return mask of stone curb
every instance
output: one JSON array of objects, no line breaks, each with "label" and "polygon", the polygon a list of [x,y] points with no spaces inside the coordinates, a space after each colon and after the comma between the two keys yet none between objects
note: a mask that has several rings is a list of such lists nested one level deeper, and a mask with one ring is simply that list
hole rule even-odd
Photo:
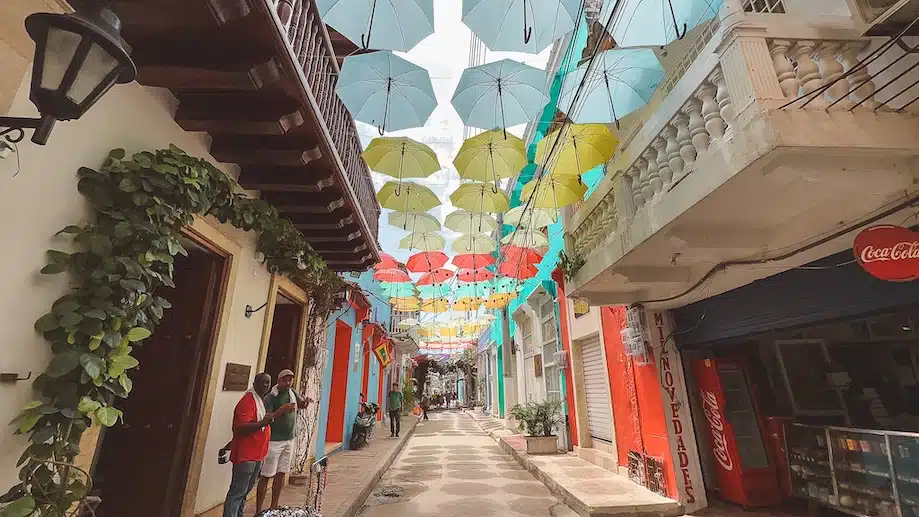
[{"label": "stone curb", "polygon": [[378,466],[377,470],[362,490],[352,499],[350,503],[344,503],[339,511],[331,517],[353,517],[360,511],[367,499],[379,482],[382,477],[390,467],[404,447],[409,438],[412,436],[420,419],[416,418],[410,425],[410,428],[404,431],[398,444],[390,450],[385,460]]}]

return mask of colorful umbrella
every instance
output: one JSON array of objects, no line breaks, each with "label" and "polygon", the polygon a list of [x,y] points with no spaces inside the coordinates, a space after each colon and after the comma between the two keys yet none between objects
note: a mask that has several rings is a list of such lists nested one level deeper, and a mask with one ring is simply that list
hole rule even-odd
[{"label": "colorful umbrella", "polygon": [[512,135],[503,136],[503,131],[491,130],[470,138],[463,143],[453,163],[460,177],[468,180],[484,182],[493,182],[497,186],[500,179],[510,178],[517,174],[527,164],[525,144],[522,140]]},{"label": "colorful umbrella", "polygon": [[383,295],[390,298],[415,296],[415,287],[411,282],[405,281],[407,282],[381,282],[381,290]]},{"label": "colorful umbrella", "polygon": [[388,254],[384,252],[380,252],[380,262],[379,262],[373,266],[375,270],[398,268],[399,264],[395,258]]},{"label": "colorful umbrella", "polygon": [[506,245],[501,247],[501,254],[507,262],[519,262],[538,263],[543,259],[543,254],[537,250],[530,248],[521,247],[512,245]]},{"label": "colorful umbrella", "polygon": [[539,208],[547,208],[556,210],[562,207],[573,204],[582,200],[587,188],[578,176],[562,175],[549,174],[535,178],[523,186],[521,194],[521,200],[526,203],[532,198],[532,206]]},{"label": "colorful umbrella", "polygon": [[479,282],[491,280],[495,278],[495,274],[487,269],[483,268],[478,269],[460,269],[457,274],[457,278],[462,282]]},{"label": "colorful umbrella", "polygon": [[401,212],[393,211],[388,214],[388,221],[390,225],[412,232],[431,232],[438,231],[442,228],[439,220],[430,214],[426,213],[412,212]]},{"label": "colorful umbrella", "polygon": [[504,224],[508,224],[525,228],[544,228],[556,222],[554,215],[549,210],[520,205],[505,213],[503,219]]},{"label": "colorful umbrella", "polygon": [[[676,39],[681,39],[685,34],[703,22],[715,17],[723,0],[621,0],[604,2],[600,15],[599,22],[608,27],[611,36],[619,48],[648,46],[653,47],[663,46]],[[612,15],[612,22],[608,23]]]},{"label": "colorful umbrella", "polygon": [[423,39],[434,32],[433,0],[316,0],[316,6],[322,21],[365,50],[369,48],[407,52]]},{"label": "colorful umbrella", "polygon": [[507,195],[503,190],[497,189],[492,184],[482,183],[467,183],[461,185],[450,195],[450,199],[453,205],[459,208],[475,213],[497,213],[509,211],[509,200]]},{"label": "colorful umbrella", "polygon": [[440,200],[428,187],[411,182],[398,183],[390,180],[377,192],[376,196],[382,208],[408,213],[422,213],[440,205]]},{"label": "colorful umbrella", "polygon": [[402,238],[399,242],[399,248],[402,249],[426,251],[437,251],[443,249],[446,244],[445,238],[436,232],[426,232],[422,233],[412,233]]},{"label": "colorful umbrella", "polygon": [[447,312],[450,308],[449,301],[445,298],[432,298],[434,299],[425,300],[421,303],[420,310],[424,312],[439,313]]},{"label": "colorful umbrella", "polygon": [[450,296],[453,290],[452,286],[441,284],[434,284],[430,285],[418,285],[419,295],[422,299],[430,299]]},{"label": "colorful umbrella", "polygon": [[456,298],[468,297],[475,298],[486,298],[490,293],[491,284],[488,282],[478,282],[476,283],[471,283],[461,284],[457,286],[453,293]]},{"label": "colorful umbrella", "polygon": [[611,49],[599,54],[592,65],[583,64],[565,77],[558,106],[560,110],[569,114],[569,118],[576,123],[616,123],[618,128],[619,120],[647,104],[664,76],[664,72],[652,49]]},{"label": "colorful umbrella", "polygon": [[335,91],[355,119],[378,127],[381,132],[424,126],[437,104],[430,77],[427,71],[388,51],[379,51],[346,57],[341,68]]},{"label": "colorful umbrella", "polygon": [[464,70],[453,96],[451,102],[465,125],[488,130],[496,128],[506,128],[536,120],[549,100],[547,93],[547,77],[545,71],[507,59],[485,64]]},{"label": "colorful umbrella", "polygon": [[406,264],[407,269],[412,272],[419,273],[429,272],[437,268],[443,267],[449,260],[446,254],[438,251],[432,252],[424,252],[415,254],[410,257]]},{"label": "colorful umbrella", "polygon": [[473,213],[466,210],[457,210],[447,215],[443,225],[450,229],[462,233],[469,233],[492,232],[498,228],[498,224],[493,216],[483,213]]},{"label": "colorful umbrella", "polygon": [[388,269],[376,271],[373,276],[374,279],[383,282],[407,282],[411,280],[409,276],[404,270],[392,268],[393,269]]},{"label": "colorful umbrella", "polygon": [[483,306],[487,309],[493,310],[500,309],[508,305],[511,299],[510,295],[504,294],[493,294],[486,302]]},{"label": "colorful umbrella", "polygon": [[361,154],[370,169],[379,173],[387,175],[400,180],[404,178],[425,178],[441,169],[436,154],[429,146],[406,137],[377,137],[371,141],[369,145]]},{"label": "colorful umbrella", "polygon": [[407,312],[420,310],[420,301],[415,297],[395,297],[389,299],[393,310]]},{"label": "colorful umbrella", "polygon": [[458,311],[476,311],[482,304],[485,300],[480,298],[465,297],[457,299],[453,306],[453,310]]},{"label": "colorful umbrella", "polygon": [[509,244],[525,248],[540,248],[549,246],[549,242],[547,236],[540,229],[519,227],[501,239],[501,244]]},{"label": "colorful umbrella", "polygon": [[[438,335],[442,337],[458,337],[459,333],[459,329],[455,327],[440,327],[438,330]],[[456,304],[454,304],[454,310],[461,310],[459,309],[455,309]]]},{"label": "colorful umbrella", "polygon": [[429,273],[424,274],[418,281],[416,285],[422,286],[427,285],[442,284],[454,277],[454,272],[447,269],[439,268],[441,269],[435,269]]},{"label": "colorful umbrella", "polygon": [[406,329],[414,327],[420,325],[420,323],[417,319],[413,318],[409,318],[402,320],[395,325],[399,328]]},{"label": "colorful umbrella", "polygon": [[612,157],[619,142],[604,124],[569,124],[558,130],[548,134],[537,143],[536,162],[556,176],[567,175],[579,176],[599,165],[607,163]]},{"label": "colorful umbrella", "polygon": [[459,268],[474,269],[485,267],[494,264],[495,260],[493,256],[489,254],[477,254],[466,253],[462,254],[456,255],[452,258],[452,264]]},{"label": "colorful umbrella", "polygon": [[485,45],[491,51],[521,52],[538,54],[554,42],[573,30],[580,13],[581,0],[462,0],[462,20]]},{"label": "colorful umbrella", "polygon": [[480,233],[476,234],[463,235],[454,241],[450,249],[457,253],[469,253],[476,254],[491,253],[496,249],[497,245],[493,239],[489,235]]},{"label": "colorful umbrella", "polygon": [[503,275],[521,280],[532,278],[536,276],[538,272],[538,267],[537,265],[525,262],[504,262],[498,266],[498,272]]}]

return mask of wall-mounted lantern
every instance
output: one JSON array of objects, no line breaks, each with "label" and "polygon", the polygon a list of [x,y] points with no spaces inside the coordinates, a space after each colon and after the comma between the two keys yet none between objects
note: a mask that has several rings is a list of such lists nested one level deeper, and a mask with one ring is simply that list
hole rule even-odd
[{"label": "wall-mounted lantern", "polygon": [[0,117],[0,135],[13,144],[24,138],[23,129],[33,129],[32,142],[45,145],[56,120],[77,120],[116,83],[130,83],[136,76],[136,68],[120,38],[120,19],[106,7],[98,7],[89,13],[81,12],[70,14],[36,13],[26,17],[25,28],[36,45],[29,98],[41,114],[39,118]]}]

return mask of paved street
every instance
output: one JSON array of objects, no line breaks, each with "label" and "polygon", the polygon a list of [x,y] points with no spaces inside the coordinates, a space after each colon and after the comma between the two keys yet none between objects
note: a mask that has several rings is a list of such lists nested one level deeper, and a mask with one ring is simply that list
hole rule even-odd
[{"label": "paved street", "polygon": [[521,467],[509,456],[467,415],[459,411],[430,413],[431,420],[420,422],[405,448],[384,476],[359,513],[360,517],[411,517],[415,516],[462,517],[516,517],[549,516],[549,509],[559,503],[539,481]]}]

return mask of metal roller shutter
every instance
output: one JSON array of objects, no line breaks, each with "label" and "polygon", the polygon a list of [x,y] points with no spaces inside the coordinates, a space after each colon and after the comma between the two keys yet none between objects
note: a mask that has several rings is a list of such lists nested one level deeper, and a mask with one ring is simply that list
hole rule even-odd
[{"label": "metal roller shutter", "polygon": [[612,443],[612,414],[609,395],[609,385],[606,371],[603,360],[601,343],[598,338],[594,338],[582,344],[581,350],[589,428],[591,437]]}]

